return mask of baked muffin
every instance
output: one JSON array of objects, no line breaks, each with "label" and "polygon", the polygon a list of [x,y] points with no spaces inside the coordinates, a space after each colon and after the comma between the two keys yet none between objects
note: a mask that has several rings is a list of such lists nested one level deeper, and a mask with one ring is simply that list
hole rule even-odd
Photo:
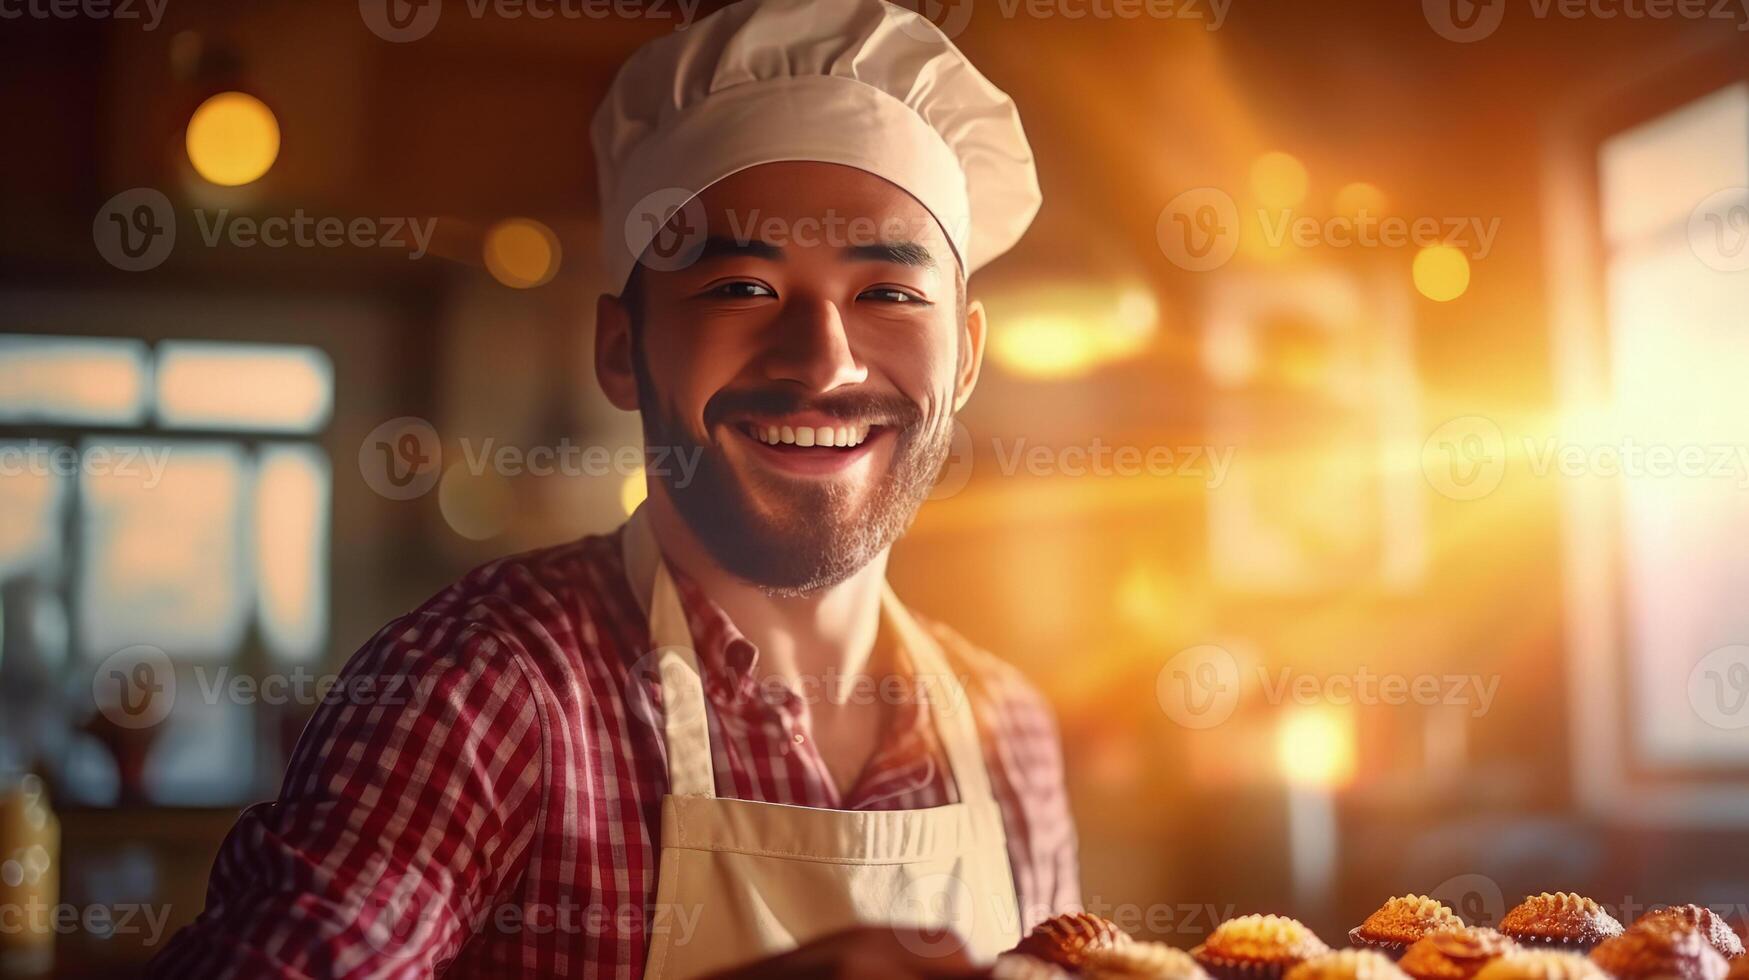
[{"label": "baked muffin", "polygon": [[1290,968],[1285,975],[1284,980],[1408,980],[1406,976],[1388,956],[1375,950],[1365,949],[1348,949],[1323,954],[1304,961]]},{"label": "baked muffin", "polygon": [[1474,975],[1476,980],[1611,980],[1608,974],[1585,957],[1574,953],[1545,949],[1520,949],[1494,959]]},{"label": "baked muffin", "polygon": [[1517,943],[1493,929],[1482,927],[1466,927],[1450,931],[1431,933],[1411,945],[1398,962],[1399,968],[1415,980],[1468,980],[1494,959],[1520,949]]},{"label": "baked muffin", "polygon": [[1706,907],[1695,905],[1681,905],[1658,908],[1648,912],[1635,922],[1635,926],[1658,924],[1697,930],[1713,949],[1728,960],[1744,955],[1745,951],[1744,943],[1724,919]]},{"label": "baked muffin", "polygon": [[1038,924],[1022,939],[1013,952],[1072,970],[1079,970],[1091,951],[1130,942],[1131,938],[1113,922],[1091,913],[1078,912],[1059,915]]},{"label": "baked muffin", "polygon": [[1209,980],[1208,975],[1188,953],[1161,943],[1142,941],[1133,941],[1090,951],[1081,976],[1095,980]]},{"label": "baked muffin", "polygon": [[1327,945],[1301,923],[1291,918],[1274,915],[1248,915],[1221,922],[1202,945],[1192,951],[1192,955],[1211,975],[1222,980],[1276,980],[1288,969],[1307,959],[1329,952]]},{"label": "baked muffin", "polygon": [[1624,927],[1593,900],[1569,892],[1544,893],[1528,898],[1507,913],[1498,930],[1521,944],[1551,946],[1579,952],[1587,952],[1599,943],[1622,933]]},{"label": "baked muffin", "polygon": [[1618,980],[1723,980],[1729,970],[1727,962],[1709,943],[1701,932],[1678,921],[1640,924],[1598,945],[1590,954],[1591,961]]},{"label": "baked muffin", "polygon": [[1465,923],[1450,909],[1435,899],[1417,894],[1390,898],[1359,926],[1348,933],[1352,945],[1371,948],[1398,958],[1412,944],[1431,933],[1463,928]]}]

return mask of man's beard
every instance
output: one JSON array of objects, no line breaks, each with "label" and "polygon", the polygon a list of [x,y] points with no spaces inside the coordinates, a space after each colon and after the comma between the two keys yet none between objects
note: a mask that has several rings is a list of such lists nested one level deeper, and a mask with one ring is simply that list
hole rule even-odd
[{"label": "man's beard", "polygon": [[[679,513],[721,568],[775,596],[803,596],[843,581],[865,566],[904,533],[929,494],[950,451],[953,433],[951,415],[930,426],[914,404],[896,395],[861,395],[807,399],[788,391],[768,389],[719,392],[704,408],[705,431],[716,432],[723,417],[744,413],[780,415],[808,410],[848,421],[877,421],[895,436],[890,465],[865,495],[831,481],[816,482],[759,473],[738,474],[719,445],[700,445],[656,393],[641,356],[634,354],[646,447],[662,447],[677,458],[697,458],[690,482],[668,467],[656,472]],[[757,505],[745,482],[759,481],[763,506]]]}]

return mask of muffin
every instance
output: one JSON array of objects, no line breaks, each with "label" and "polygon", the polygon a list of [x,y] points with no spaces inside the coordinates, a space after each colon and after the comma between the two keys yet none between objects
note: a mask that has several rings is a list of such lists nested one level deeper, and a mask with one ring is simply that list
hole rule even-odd
[{"label": "muffin", "polygon": [[1506,914],[1499,927],[1500,932],[1522,944],[1558,947],[1577,952],[1587,952],[1599,943],[1622,933],[1623,927],[1594,901],[1573,893],[1545,893],[1528,898]]},{"label": "muffin", "polygon": [[1729,970],[1727,962],[1709,943],[1701,932],[1678,921],[1638,924],[1621,935],[1610,939],[1597,946],[1590,954],[1591,961],[1618,980],[1723,980]]},{"label": "muffin", "polygon": [[1158,942],[1132,941],[1090,951],[1081,975],[1092,980],[1209,980],[1208,975],[1188,953]]},{"label": "muffin", "polygon": [[1305,960],[1329,952],[1329,948],[1303,924],[1291,918],[1274,915],[1249,915],[1228,920],[1220,924],[1203,944],[1192,951],[1192,956],[1212,975],[1220,980],[1278,980],[1287,969]]},{"label": "muffin", "polygon": [[1731,967],[1725,980],[1749,980],[1749,955],[1738,958],[1731,963]]},{"label": "muffin", "polygon": [[1429,934],[1411,945],[1398,962],[1399,968],[1415,980],[1468,980],[1494,959],[1520,949],[1517,943],[1493,929],[1482,927],[1467,927],[1460,929]]},{"label": "muffin", "polygon": [[1038,924],[1022,939],[1013,952],[1072,970],[1078,970],[1092,951],[1130,942],[1130,937],[1111,921],[1090,913],[1078,912],[1059,915]]},{"label": "muffin", "polygon": [[1379,950],[1395,958],[1400,957],[1408,947],[1428,934],[1463,928],[1464,924],[1456,914],[1441,902],[1425,896],[1409,895],[1389,899],[1359,926],[1348,933],[1352,945]]},{"label": "muffin", "polygon": [[1608,974],[1585,957],[1574,953],[1544,949],[1534,950],[1521,949],[1496,958],[1475,974],[1475,980],[1611,980]]},{"label": "muffin", "polygon": [[1728,960],[1744,955],[1745,947],[1740,937],[1733,931],[1725,920],[1706,907],[1695,905],[1682,905],[1658,908],[1648,912],[1635,922],[1635,926],[1657,924],[1692,929],[1699,932],[1712,948]]},{"label": "muffin", "polygon": [[1375,950],[1363,949],[1348,949],[1323,954],[1301,962],[1288,970],[1283,980],[1407,980],[1406,976],[1388,956]]}]

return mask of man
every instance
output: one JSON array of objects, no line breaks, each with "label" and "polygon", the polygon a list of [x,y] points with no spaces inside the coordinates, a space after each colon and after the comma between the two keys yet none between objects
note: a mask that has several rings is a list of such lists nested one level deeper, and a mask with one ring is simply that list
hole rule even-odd
[{"label": "man", "polygon": [[[596,370],[614,405],[641,412],[647,447],[698,455],[692,479],[652,462],[646,503],[621,531],[489,564],[382,631],[356,655],[300,740],[278,801],[249,809],[221,849],[204,914],[153,964],[157,976],[691,977],[729,969],[743,976],[977,976],[1033,922],[1079,903],[1074,847],[1054,726],[1042,699],[1008,667],[908,612],[885,585],[887,555],[922,503],[947,454],[954,415],[972,394],[985,351],[985,311],[966,297],[965,277],[1017,240],[1039,206],[1032,158],[1013,106],[927,20],[878,0],[746,0],[636,53],[595,117],[608,277],[621,291],[597,301]],[[410,692],[403,705],[362,697],[364,678]]]}]

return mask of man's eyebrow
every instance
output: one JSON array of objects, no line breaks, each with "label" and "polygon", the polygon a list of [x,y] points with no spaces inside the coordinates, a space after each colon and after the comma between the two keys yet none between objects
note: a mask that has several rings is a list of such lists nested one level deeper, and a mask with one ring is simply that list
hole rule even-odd
[{"label": "man's eyebrow", "polygon": [[846,261],[873,261],[904,265],[927,269],[934,268],[937,264],[933,254],[926,246],[914,241],[889,241],[880,243],[854,245],[845,250]]},{"label": "man's eyebrow", "polygon": [[780,246],[760,240],[720,236],[709,236],[694,261],[699,262],[720,258],[747,257],[778,261],[783,261],[784,257],[783,250]]}]

